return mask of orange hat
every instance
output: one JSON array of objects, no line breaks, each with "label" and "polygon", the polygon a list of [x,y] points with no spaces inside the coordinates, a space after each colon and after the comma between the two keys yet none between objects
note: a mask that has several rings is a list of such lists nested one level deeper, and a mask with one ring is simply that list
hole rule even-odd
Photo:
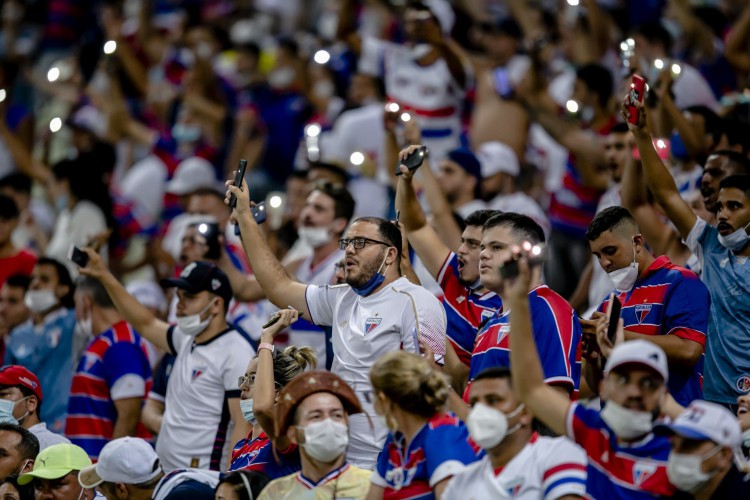
[{"label": "orange hat", "polygon": [[292,423],[296,409],[304,399],[313,394],[323,392],[332,394],[339,399],[349,415],[364,412],[356,395],[350,386],[338,376],[328,371],[311,371],[304,372],[293,379],[281,390],[276,407],[276,436],[284,436]]}]

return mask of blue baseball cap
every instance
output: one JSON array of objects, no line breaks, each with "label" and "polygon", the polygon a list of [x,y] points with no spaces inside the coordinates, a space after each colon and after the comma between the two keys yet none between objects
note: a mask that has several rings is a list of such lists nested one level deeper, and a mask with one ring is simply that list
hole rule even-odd
[{"label": "blue baseball cap", "polygon": [[475,177],[480,182],[482,178],[481,169],[481,165],[475,154],[470,149],[463,147],[459,147],[448,152],[446,159],[457,164],[469,174]]},{"label": "blue baseball cap", "polygon": [[685,438],[703,441],[711,441],[719,445],[737,449],[742,444],[742,434],[740,425],[735,415],[723,406],[702,400],[695,400],[671,423],[657,425],[654,430],[660,434],[678,435]]}]

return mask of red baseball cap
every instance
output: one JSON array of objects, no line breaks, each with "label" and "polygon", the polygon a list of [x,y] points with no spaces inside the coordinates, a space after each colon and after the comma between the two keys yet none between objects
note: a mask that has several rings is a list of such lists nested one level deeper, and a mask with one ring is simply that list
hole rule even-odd
[{"label": "red baseball cap", "polygon": [[0,368],[0,385],[5,386],[20,386],[29,389],[42,402],[42,392],[41,385],[37,376],[23,366],[17,365],[7,365]]}]

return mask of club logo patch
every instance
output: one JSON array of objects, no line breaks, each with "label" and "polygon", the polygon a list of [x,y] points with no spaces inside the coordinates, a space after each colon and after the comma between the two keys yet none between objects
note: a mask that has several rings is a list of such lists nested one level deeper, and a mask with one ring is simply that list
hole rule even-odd
[{"label": "club logo patch", "polygon": [[652,304],[637,304],[635,308],[636,319],[640,325],[650,312],[652,308]]},{"label": "club logo patch", "polygon": [[221,285],[220,281],[217,279],[212,279],[211,284],[212,290],[214,291],[218,290]]},{"label": "club logo patch", "polygon": [[200,367],[192,370],[192,381],[194,381],[204,373],[205,369],[204,367]]},{"label": "club logo patch", "polygon": [[365,323],[364,334],[366,336],[379,326],[382,322],[382,318],[376,317],[371,317],[366,319]]},{"label": "club logo patch", "polygon": [[633,480],[635,485],[641,485],[645,481],[651,476],[653,475],[656,470],[656,465],[643,463],[637,462],[633,469]]},{"label": "club logo patch", "polygon": [[505,324],[507,325],[502,325],[498,330],[497,341],[498,345],[506,336],[508,336],[510,332],[510,325]]},{"label": "club logo patch", "polygon": [[736,386],[737,390],[743,393],[745,393],[750,392],[750,379],[747,375],[743,375],[737,379]]}]

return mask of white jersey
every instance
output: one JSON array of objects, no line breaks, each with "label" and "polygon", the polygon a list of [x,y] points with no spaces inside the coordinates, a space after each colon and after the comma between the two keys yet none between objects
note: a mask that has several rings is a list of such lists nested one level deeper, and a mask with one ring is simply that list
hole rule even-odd
[{"label": "white jersey", "polygon": [[[308,256],[296,270],[295,277],[297,282],[313,285],[331,285],[335,283],[336,264],[345,257],[345,252],[341,250],[336,250],[316,266],[312,266],[313,256]],[[313,347],[316,351],[319,366],[326,367],[326,351],[325,336],[320,327],[310,322],[308,318],[301,317],[298,321],[289,327],[289,343],[298,347],[305,346]]]},{"label": "white jersey", "polygon": [[585,452],[571,441],[563,437],[554,438],[542,437],[534,434],[528,444],[497,474],[491,464],[488,455],[479,461],[469,465],[453,477],[441,497],[445,500],[481,500],[488,499],[552,500],[568,495],[585,497],[587,475],[586,471],[587,461]]},{"label": "white jersey", "polygon": [[[387,428],[382,418],[376,415],[371,403],[369,372],[374,363],[386,353],[401,349],[411,352],[419,352],[418,340],[422,339],[434,350],[436,361],[442,364],[445,354],[446,326],[447,322],[444,308],[435,296],[421,286],[415,285],[404,278],[399,278],[376,293],[363,297],[355,293],[349,285],[325,286],[307,286],[306,301],[314,324],[332,326],[332,337],[334,356],[332,371],[349,383],[358,395],[366,414],[352,415],[350,419],[350,442],[347,459],[359,467],[372,469],[387,435]],[[367,417],[373,422],[371,426]]]},{"label": "white jersey", "polygon": [[183,333],[174,325],[169,330],[167,335],[170,351],[177,355],[168,382],[163,420],[155,448],[166,472],[179,468],[188,467],[217,470],[227,470],[228,464],[221,463],[227,456],[229,447],[235,445],[226,441],[231,432],[228,399],[239,398],[238,377],[245,374],[248,363],[255,354],[248,338],[236,330],[230,329],[201,344],[195,343],[194,338]]},{"label": "white jersey", "polygon": [[[429,149],[434,166],[449,151],[459,146],[461,130],[460,114],[465,91],[454,79],[444,59],[440,59],[431,65],[423,66],[417,64],[411,47],[385,41],[370,37],[365,37],[362,42],[362,48],[359,65],[359,72],[384,79],[388,101],[396,102],[405,110],[418,118],[422,131],[423,142]],[[470,75],[470,69],[466,67],[467,81]]]}]

